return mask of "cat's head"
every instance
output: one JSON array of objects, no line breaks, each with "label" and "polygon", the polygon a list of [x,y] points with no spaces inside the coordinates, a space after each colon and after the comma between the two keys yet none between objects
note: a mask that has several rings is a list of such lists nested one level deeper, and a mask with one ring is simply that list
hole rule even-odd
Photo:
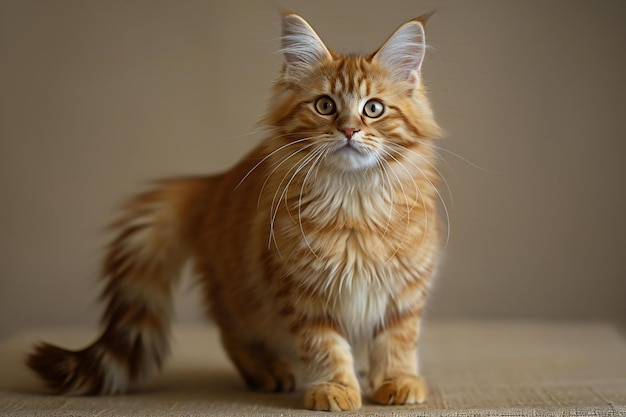
[{"label": "cat's head", "polygon": [[402,159],[406,152],[413,152],[423,144],[423,139],[435,137],[440,133],[424,91],[421,74],[425,50],[424,18],[418,18],[404,24],[372,55],[341,55],[329,49],[306,21],[296,14],[285,13],[282,20],[282,54],[284,62],[280,78],[276,82],[270,111],[263,122],[277,133],[271,147],[276,149],[285,145],[283,154],[291,155],[294,160],[333,168],[341,172],[352,172],[364,170]]}]

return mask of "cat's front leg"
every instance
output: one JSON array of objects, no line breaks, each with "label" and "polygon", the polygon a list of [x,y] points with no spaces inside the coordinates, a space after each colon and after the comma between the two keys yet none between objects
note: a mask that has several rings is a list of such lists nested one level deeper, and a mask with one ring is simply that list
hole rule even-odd
[{"label": "cat's front leg", "polygon": [[399,314],[385,327],[378,330],[374,337],[370,352],[370,367],[369,378],[373,391],[375,401],[382,404],[410,404],[421,403],[426,399],[427,387],[424,381],[418,374],[417,351],[417,344],[419,333],[420,312]]},{"label": "cat's front leg", "polygon": [[305,378],[312,383],[306,390],[304,399],[305,408],[313,410],[335,411],[354,410],[361,407],[361,395],[359,383],[354,371],[354,361],[349,343],[335,324],[330,320],[307,320],[298,325],[295,333],[301,360],[304,366]]}]

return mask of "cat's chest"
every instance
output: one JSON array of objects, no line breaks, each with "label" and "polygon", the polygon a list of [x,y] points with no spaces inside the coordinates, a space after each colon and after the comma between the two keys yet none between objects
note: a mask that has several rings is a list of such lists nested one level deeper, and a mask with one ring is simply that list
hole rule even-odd
[{"label": "cat's chest", "polygon": [[386,315],[388,304],[392,298],[389,289],[374,283],[359,279],[361,277],[355,277],[355,282],[353,282],[349,288],[334,294],[329,294],[329,298],[333,299],[333,305],[331,313],[346,333],[353,339],[357,339],[371,336],[374,328],[384,321]]},{"label": "cat's chest", "polygon": [[360,277],[367,282],[372,282],[382,279],[391,273],[389,264],[401,249],[406,251],[423,230],[421,218],[426,218],[415,203],[411,207],[407,201],[396,202],[393,195],[377,190],[359,191],[350,189],[340,192],[299,196],[287,202],[276,218],[273,232],[278,238],[275,242],[279,250],[284,250],[289,260],[317,263],[334,278],[340,276],[349,281],[354,277]]},{"label": "cat's chest", "polygon": [[[312,310],[321,310],[338,321],[342,328],[355,337],[367,335],[375,327],[384,321],[389,306],[409,280],[416,278],[404,260],[415,257],[410,247],[419,248],[414,243],[420,240],[419,222],[408,223],[406,213],[391,204],[388,196],[382,194],[346,192],[339,194],[300,198],[287,203],[278,214],[274,226],[276,249],[281,253],[276,257],[284,272],[309,294],[313,296],[310,306]],[[320,311],[309,311],[314,317]]]},{"label": "cat's chest", "polygon": [[317,316],[321,313],[332,317],[354,339],[370,334],[375,327],[384,321],[389,303],[393,301],[397,292],[401,290],[405,272],[398,268],[396,262],[387,262],[387,250],[381,250],[379,239],[372,239],[355,230],[347,228],[341,230],[325,231],[324,242],[317,241],[316,237],[310,236],[306,242],[301,244],[300,250],[295,252],[293,257],[283,259],[291,277],[294,278],[300,288],[306,288],[310,303],[310,316]]}]

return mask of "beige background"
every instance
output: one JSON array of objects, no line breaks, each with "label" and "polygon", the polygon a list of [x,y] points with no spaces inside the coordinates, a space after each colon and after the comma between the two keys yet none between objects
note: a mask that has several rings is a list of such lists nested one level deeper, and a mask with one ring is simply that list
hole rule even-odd
[{"label": "beige background", "polygon": [[[115,206],[151,179],[169,175],[211,173],[229,167],[259,140],[259,135],[249,135],[266,105],[268,88],[278,69],[279,6],[295,10],[309,20],[329,46],[346,51],[373,51],[403,21],[434,8],[439,10],[427,27],[430,49],[424,72],[440,124],[447,130],[441,167],[450,185],[453,197],[446,196],[451,218],[451,235],[445,260],[429,308],[430,317],[520,317],[525,318],[626,320],[626,198],[625,193],[626,167],[626,1],[320,1],[1,1],[0,11],[0,337],[24,328],[56,323],[96,323],[99,312],[97,270],[106,235],[101,228],[111,219]],[[183,321],[201,317],[195,287],[188,283],[182,288],[177,312]]]}]

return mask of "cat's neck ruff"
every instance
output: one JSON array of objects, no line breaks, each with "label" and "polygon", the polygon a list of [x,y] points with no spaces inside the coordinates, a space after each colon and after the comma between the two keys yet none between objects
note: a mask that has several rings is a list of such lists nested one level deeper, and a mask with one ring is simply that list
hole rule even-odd
[{"label": "cat's neck ruff", "polygon": [[412,158],[413,154],[404,157],[407,161],[388,163],[381,162],[359,169],[338,169],[332,165],[322,166],[313,179],[308,179],[302,187],[302,191],[315,197],[323,198],[332,196],[339,199],[362,198],[384,199],[388,203],[392,204],[400,197],[403,202],[407,197],[415,198],[426,189],[422,183],[431,183],[429,166],[423,166],[426,159],[419,155],[420,160]]},{"label": "cat's neck ruff", "polygon": [[424,205],[428,199],[422,192],[426,187],[427,178],[420,179],[412,176],[407,180],[411,172],[403,168],[395,172],[390,168],[383,170],[376,166],[358,171],[339,171],[332,168],[321,168],[316,177],[297,187],[298,192],[289,193],[288,202],[289,211],[293,216],[324,228],[329,227],[340,229],[348,228],[357,231],[383,233],[393,221],[403,217],[414,208]]}]

